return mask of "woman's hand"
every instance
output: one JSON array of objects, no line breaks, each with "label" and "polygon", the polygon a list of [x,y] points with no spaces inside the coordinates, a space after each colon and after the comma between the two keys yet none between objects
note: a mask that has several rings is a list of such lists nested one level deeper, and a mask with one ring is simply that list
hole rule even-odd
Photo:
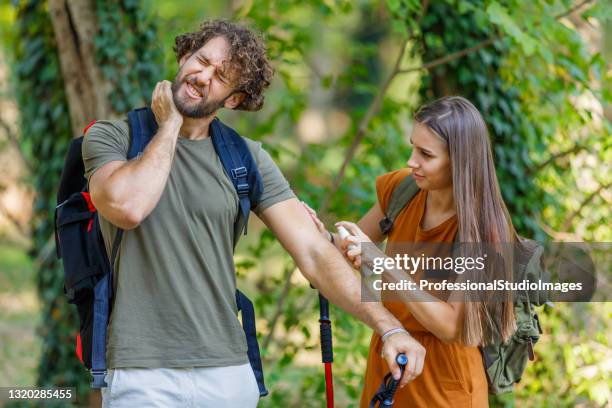
[{"label": "woman's hand", "polygon": [[336,228],[343,227],[348,231],[350,235],[344,239],[341,239],[340,243],[340,247],[343,252],[356,269],[361,268],[362,243],[372,243],[371,239],[354,223],[343,221],[335,223]]},{"label": "woman's hand", "polygon": [[315,210],[314,210],[303,201],[301,201],[302,204],[308,213],[311,219],[319,231],[325,238],[325,239],[329,241],[330,239],[330,233],[326,228],[322,221],[317,217],[317,214]]}]

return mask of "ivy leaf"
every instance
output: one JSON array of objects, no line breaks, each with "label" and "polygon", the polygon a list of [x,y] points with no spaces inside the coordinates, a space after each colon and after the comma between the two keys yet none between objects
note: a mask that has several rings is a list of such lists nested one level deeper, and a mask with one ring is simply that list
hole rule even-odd
[{"label": "ivy leaf", "polygon": [[499,26],[521,46],[526,56],[532,55],[536,49],[538,45],[537,41],[520,28],[514,19],[509,14],[506,8],[497,2],[492,2],[487,8],[487,14],[489,15],[491,22]]},{"label": "ivy leaf", "polygon": [[399,0],[386,0],[387,5],[392,14],[398,14],[400,10],[401,5],[401,1]]}]

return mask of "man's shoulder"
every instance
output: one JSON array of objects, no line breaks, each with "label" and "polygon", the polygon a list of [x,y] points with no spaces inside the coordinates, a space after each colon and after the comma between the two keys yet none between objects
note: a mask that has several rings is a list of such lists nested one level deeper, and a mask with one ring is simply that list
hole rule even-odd
[{"label": "man's shoulder", "polygon": [[118,119],[98,120],[87,130],[87,135],[95,135],[100,133],[107,134],[115,134],[119,136],[129,136],[129,127],[127,119]]},{"label": "man's shoulder", "polygon": [[87,131],[84,136],[83,143],[83,155],[84,159],[90,158],[111,153],[117,153],[125,156],[129,147],[130,141],[129,128],[127,120],[117,119],[111,120],[100,120],[95,122]]},{"label": "man's shoulder", "polygon": [[274,161],[264,147],[262,142],[257,140],[252,139],[247,137],[241,136],[245,142],[255,162],[260,170],[262,166],[267,167],[275,165]]},{"label": "man's shoulder", "polygon": [[247,137],[242,136],[243,139],[247,145],[248,148],[251,153],[256,158],[260,150],[263,150],[262,143],[261,141],[257,141]]}]

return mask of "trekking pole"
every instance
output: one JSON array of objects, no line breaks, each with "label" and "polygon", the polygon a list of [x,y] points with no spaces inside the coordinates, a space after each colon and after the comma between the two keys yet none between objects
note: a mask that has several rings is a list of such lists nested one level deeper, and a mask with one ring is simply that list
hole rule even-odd
[{"label": "trekking pole", "polygon": [[392,407],[394,403],[394,396],[404,371],[407,362],[407,358],[405,354],[400,354],[395,358],[400,368],[400,380],[395,380],[390,373],[386,375],[379,389],[372,399],[369,406],[371,408],[375,408],[377,401],[380,401],[379,408],[386,407]]},{"label": "trekking pole", "polygon": [[320,319],[320,328],[321,344],[322,362],[324,363],[325,371],[325,378],[326,394],[327,408],[334,408],[333,378],[332,377],[333,350],[331,322],[329,318],[329,302],[319,291]]}]

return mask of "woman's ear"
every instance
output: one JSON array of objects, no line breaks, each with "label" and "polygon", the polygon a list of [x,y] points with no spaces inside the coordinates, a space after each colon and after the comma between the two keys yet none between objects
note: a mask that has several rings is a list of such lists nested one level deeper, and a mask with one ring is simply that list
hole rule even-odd
[{"label": "woman's ear", "polygon": [[228,109],[234,109],[241,104],[244,100],[246,96],[246,94],[242,92],[236,92],[232,94],[225,100],[224,107]]}]

